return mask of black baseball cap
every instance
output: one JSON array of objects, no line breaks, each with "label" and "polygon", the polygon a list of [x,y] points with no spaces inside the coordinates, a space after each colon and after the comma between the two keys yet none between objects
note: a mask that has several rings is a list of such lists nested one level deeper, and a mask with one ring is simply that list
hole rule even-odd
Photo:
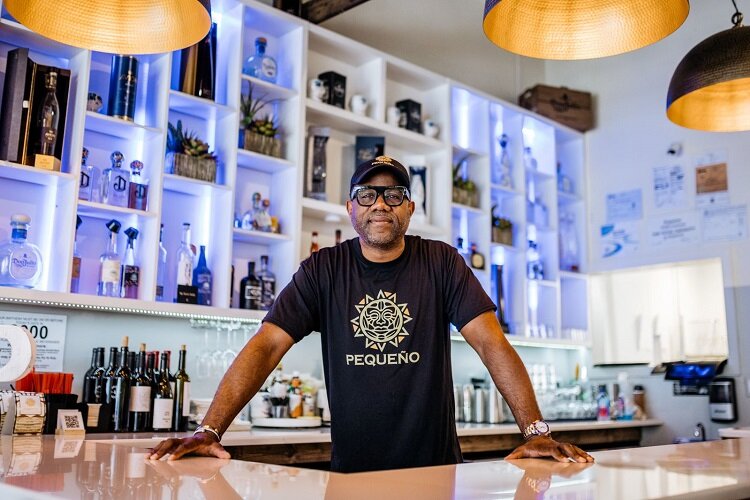
[{"label": "black baseball cap", "polygon": [[358,165],[351,178],[350,185],[350,191],[355,185],[362,184],[364,180],[371,176],[377,171],[386,171],[392,174],[396,179],[399,185],[410,188],[410,178],[407,169],[400,163],[394,159],[387,156],[378,156],[378,157]]}]

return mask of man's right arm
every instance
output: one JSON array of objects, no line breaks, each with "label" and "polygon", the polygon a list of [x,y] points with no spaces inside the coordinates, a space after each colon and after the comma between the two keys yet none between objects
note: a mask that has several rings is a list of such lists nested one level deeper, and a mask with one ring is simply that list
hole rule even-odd
[{"label": "man's right arm", "polygon": [[[256,334],[239,353],[221,381],[211,404],[203,420],[202,424],[218,430],[221,435],[234,418],[260,388],[270,373],[278,364],[283,356],[295,342],[288,333],[273,323],[264,322]],[[150,458],[156,461],[168,453],[171,460],[177,459],[186,454],[229,458],[229,455],[211,432],[203,432],[192,437],[180,439],[173,438],[163,441],[153,448]]]}]

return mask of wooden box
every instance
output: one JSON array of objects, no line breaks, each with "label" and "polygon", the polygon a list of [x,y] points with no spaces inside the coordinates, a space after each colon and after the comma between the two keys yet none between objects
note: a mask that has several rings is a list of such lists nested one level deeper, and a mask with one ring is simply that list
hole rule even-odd
[{"label": "wooden box", "polygon": [[519,97],[519,106],[531,110],[560,123],[582,132],[592,129],[594,124],[591,93],[587,92],[572,90],[565,87],[554,87],[543,85],[536,85],[522,93]]}]

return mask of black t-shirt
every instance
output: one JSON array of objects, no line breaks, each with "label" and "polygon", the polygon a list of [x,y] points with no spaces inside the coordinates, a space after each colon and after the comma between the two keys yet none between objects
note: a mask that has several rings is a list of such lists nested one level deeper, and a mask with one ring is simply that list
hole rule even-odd
[{"label": "black t-shirt", "polygon": [[350,472],[460,463],[461,455],[455,428],[450,349],[450,322],[459,329],[480,314],[495,309],[494,305],[455,248],[441,242],[406,236],[405,250],[395,261],[374,264],[363,257],[358,239],[348,240],[337,246],[322,249],[303,262],[291,281],[281,292],[264,320],[277,325],[298,341],[312,331],[321,331],[323,363],[331,416],[332,470]]}]

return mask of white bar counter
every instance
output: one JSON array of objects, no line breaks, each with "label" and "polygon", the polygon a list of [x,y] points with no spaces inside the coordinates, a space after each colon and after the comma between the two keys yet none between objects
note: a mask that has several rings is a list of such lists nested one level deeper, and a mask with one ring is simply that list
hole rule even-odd
[{"label": "white bar counter", "polygon": [[2,465],[0,472],[0,490],[4,499],[39,498],[138,498],[159,499],[202,498],[228,500],[241,498],[266,499],[449,499],[540,498],[548,495],[553,498],[630,499],[673,497],[701,499],[750,498],[750,438],[595,452],[596,464],[559,463],[549,460],[486,461],[457,465],[352,474],[340,474],[308,469],[240,461],[193,457],[175,461],[148,462],[146,449],[120,440],[107,442],[50,436],[3,436],[0,442]]}]

